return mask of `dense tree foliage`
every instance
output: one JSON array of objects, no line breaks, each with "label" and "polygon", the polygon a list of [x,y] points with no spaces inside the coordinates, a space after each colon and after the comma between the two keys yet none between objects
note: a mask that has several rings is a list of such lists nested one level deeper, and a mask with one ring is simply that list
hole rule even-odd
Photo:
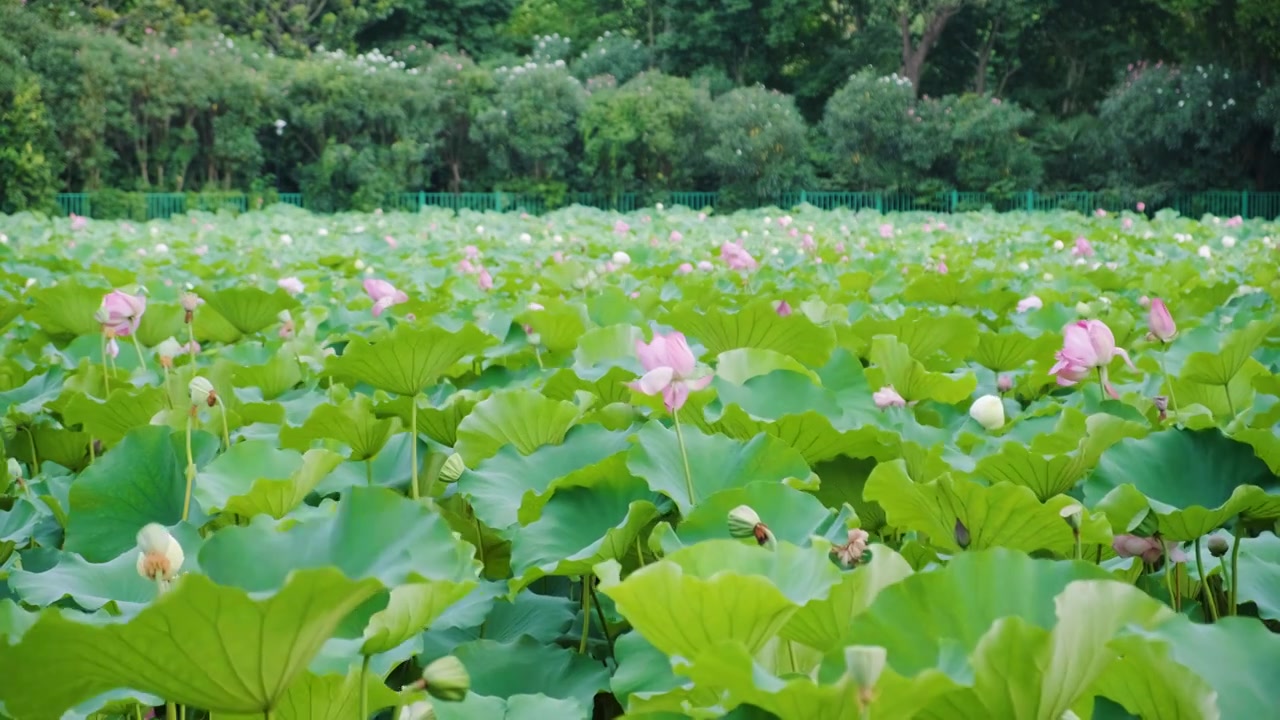
[{"label": "dense tree foliage", "polygon": [[674,189],[724,189],[743,198],[795,188],[1016,191],[1107,187],[1155,194],[1216,188],[1280,189],[1280,17],[1272,0],[444,0],[430,3],[385,0],[0,0],[0,210],[48,206],[58,190],[302,189],[321,207],[374,206],[396,189],[521,190],[562,198],[569,191],[638,192],[653,200]]}]

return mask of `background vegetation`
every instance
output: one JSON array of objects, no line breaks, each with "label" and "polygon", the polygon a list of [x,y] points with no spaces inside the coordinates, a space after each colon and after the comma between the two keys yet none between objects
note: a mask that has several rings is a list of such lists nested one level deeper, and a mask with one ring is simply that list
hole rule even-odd
[{"label": "background vegetation", "polygon": [[392,190],[515,190],[559,197],[575,189],[659,196],[670,189],[721,189],[731,196],[761,196],[792,188],[925,192],[945,188],[1001,192],[1108,188],[1136,192],[1153,200],[1181,190],[1280,188],[1280,84],[1273,75],[1280,52],[1280,19],[1271,0],[443,0],[28,0],[0,0],[0,211],[48,207],[59,190],[304,191],[317,208],[374,207]]}]

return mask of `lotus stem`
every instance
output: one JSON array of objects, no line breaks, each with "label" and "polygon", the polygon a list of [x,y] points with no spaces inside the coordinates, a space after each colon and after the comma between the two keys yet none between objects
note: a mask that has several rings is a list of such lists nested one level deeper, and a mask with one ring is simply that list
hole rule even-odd
[{"label": "lotus stem", "polygon": [[135,720],[143,720],[142,706],[139,704],[134,706],[134,713]]},{"label": "lotus stem", "polygon": [[477,541],[476,546],[479,560],[483,568],[485,564],[484,542],[482,532],[481,524],[473,509],[473,519],[477,535]]},{"label": "lotus stem", "polygon": [[639,536],[637,536],[635,541],[639,565],[642,569],[645,565],[641,541]]},{"label": "lotus stem", "polygon": [[32,459],[32,480],[40,471],[40,463],[33,434],[30,428],[24,425],[23,429],[27,435]]},{"label": "lotus stem", "polygon": [[1231,555],[1231,568],[1228,601],[1230,614],[1236,615],[1238,607],[1238,578],[1239,574],[1238,567],[1239,548],[1243,537],[1243,516],[1237,516],[1236,524],[1233,530],[1233,543]]},{"label": "lotus stem", "polygon": [[415,394],[412,399],[411,406],[410,432],[411,436],[411,496],[414,501],[419,500],[418,476],[419,472],[418,455],[417,447],[418,443],[417,422],[417,404],[418,396]]},{"label": "lotus stem", "polygon": [[196,473],[192,446],[192,420],[197,411],[196,407],[192,406],[187,417],[185,436],[185,444],[187,459],[186,474],[186,482],[182,518],[183,522],[188,521],[193,482]]},{"label": "lotus stem", "polygon": [[596,610],[602,633],[606,640],[610,655],[610,657],[614,657],[614,641],[610,634],[602,606],[595,594],[595,584],[594,579],[589,577],[588,588],[594,601],[594,606]]},{"label": "lotus stem", "polygon": [[1209,609],[1212,620],[1215,622],[1219,619],[1219,616],[1212,590],[1204,571],[1204,567],[1202,557],[1202,547],[1201,538],[1197,537],[1195,544],[1195,553],[1198,572],[1200,578],[1202,594]]},{"label": "lotus stem", "polygon": [[1228,607],[1224,609],[1227,616],[1232,616],[1237,614],[1237,609],[1234,602],[1232,593],[1234,588],[1234,573],[1229,572],[1227,560],[1225,557],[1219,557],[1220,568],[1224,579],[1224,583],[1228,590]]},{"label": "lotus stem", "polygon": [[1175,392],[1173,379],[1168,372],[1167,367],[1167,357],[1168,349],[1160,355],[1161,368],[1169,387],[1170,400],[1173,408],[1175,421],[1178,415],[1178,404]]},{"label": "lotus stem", "polygon": [[361,668],[360,679],[360,716],[361,720],[367,720],[369,716],[368,681],[368,672],[372,655],[364,655]]},{"label": "lotus stem", "polygon": [[679,447],[682,458],[687,490],[690,506],[696,505],[692,476],[685,443],[678,415],[678,410],[673,410],[672,414]]},{"label": "lotus stem", "polygon": [[579,647],[579,655],[585,655],[586,654],[590,623],[591,601],[591,593],[588,587],[590,580],[590,575],[583,576],[583,625]]},{"label": "lotus stem", "polygon": [[171,378],[168,365],[162,362],[161,365],[164,378],[164,394],[166,406],[169,409],[173,409],[173,403],[171,395]]},{"label": "lotus stem", "polygon": [[226,450],[230,450],[231,444],[229,434],[229,428],[227,416],[227,407],[219,395],[217,401],[220,409],[221,421],[223,432],[223,438]]},{"label": "lotus stem", "polygon": [[365,462],[367,486],[372,487],[374,484],[372,462],[372,458],[368,458]]},{"label": "lotus stem", "polygon": [[144,371],[147,370],[147,364],[144,353],[136,332],[131,334],[132,340],[139,358],[139,362],[141,367]]},{"label": "lotus stem", "polygon": [[174,701],[166,701],[166,709],[165,716],[167,720],[171,720],[176,718],[176,709]]},{"label": "lotus stem", "polygon": [[186,705],[178,705],[178,720],[185,720],[186,716]]},{"label": "lotus stem", "polygon": [[104,377],[103,376],[105,399],[110,397],[110,368],[109,357],[107,349],[108,345],[108,337],[103,333],[101,346]]},{"label": "lotus stem", "polygon": [[88,447],[90,458],[90,465],[96,461],[96,457],[94,445],[94,440],[91,436],[88,443]]},{"label": "lotus stem", "polygon": [[1224,384],[1223,386],[1230,414],[1230,419],[1228,424],[1237,417],[1237,414],[1229,390],[1229,386]]}]

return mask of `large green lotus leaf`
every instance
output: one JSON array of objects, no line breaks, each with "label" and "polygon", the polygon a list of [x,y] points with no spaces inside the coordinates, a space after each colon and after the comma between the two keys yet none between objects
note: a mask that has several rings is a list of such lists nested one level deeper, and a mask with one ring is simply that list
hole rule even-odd
[{"label": "large green lotus leaf", "polygon": [[494,342],[493,338],[472,324],[463,325],[457,332],[450,332],[439,326],[422,327],[403,322],[382,339],[372,344],[358,336],[351,338],[341,355],[328,358],[325,368],[327,374],[337,378],[367,384],[375,388],[406,396],[416,396],[447,373],[463,358],[478,353]]},{"label": "large green lotus leaf", "polygon": [[1238,557],[1239,574],[1237,580],[1238,598],[1241,603],[1254,603],[1257,607],[1259,617],[1271,620],[1280,620],[1280,539],[1274,533],[1265,532],[1256,538],[1242,540]]},{"label": "large green lotus leaf", "polygon": [[1210,625],[1196,624],[1184,616],[1175,618],[1151,631],[1132,630],[1140,637],[1168,648],[1169,658],[1193,671],[1216,691],[1217,706],[1222,718],[1257,718],[1269,716],[1280,703],[1280,685],[1276,681],[1276,668],[1280,666],[1280,636],[1263,630],[1254,619],[1229,617]]},{"label": "large green lotus leaf", "polygon": [[638,360],[635,350],[636,340],[644,341],[644,333],[640,328],[625,324],[615,324],[590,329],[579,338],[574,354],[574,370],[577,375],[585,379],[597,379],[612,368],[620,366],[636,375],[642,375],[644,371]]},{"label": "large green lotus leaf", "polygon": [[972,688],[937,700],[922,717],[982,719],[996,717],[1060,718],[1081,701],[1090,699],[1093,684],[1105,673],[1116,655],[1109,643],[1123,627],[1154,627],[1175,617],[1167,606],[1128,584],[1109,580],[1089,580],[1070,583],[1055,601],[1057,622],[1051,630],[1037,625],[1033,619],[1016,614],[996,619],[991,629],[980,640],[969,658],[973,671]]},{"label": "large green lotus leaf", "polygon": [[457,582],[474,581],[478,570],[472,546],[457,539],[440,514],[395,492],[381,488],[354,487],[345,495],[332,514],[301,520],[282,530],[275,521],[259,515],[247,526],[225,527],[207,539],[199,555],[200,565],[213,580],[257,592],[278,587],[290,573],[303,568],[337,567],[349,578],[375,577],[388,589],[410,582],[436,580]]},{"label": "large green lotus leaf", "polygon": [[1021,369],[1029,362],[1035,359],[1041,359],[1052,354],[1059,342],[1057,336],[1046,334],[1033,337],[1016,331],[1004,331],[997,333],[983,330],[977,334],[978,342],[971,355],[974,361],[994,372],[1007,372]]},{"label": "large green lotus leaf", "polygon": [[836,428],[831,417],[816,411],[808,411],[800,414],[786,415],[775,420],[762,420],[754,417],[737,404],[729,406],[710,423],[710,430],[744,441],[749,440],[763,433],[780,440],[801,453],[808,464],[816,464],[844,456],[861,457],[875,456],[896,445],[897,435],[891,431],[872,425],[841,431]]},{"label": "large green lotus leaf", "polygon": [[630,447],[630,433],[611,431],[601,425],[582,425],[571,428],[560,443],[544,445],[526,453],[515,445],[506,445],[494,455],[468,467],[457,482],[458,491],[469,498],[476,515],[489,527],[504,531],[526,514],[529,523],[538,516],[533,510],[538,498],[546,495],[556,487],[589,486],[603,478],[626,474],[625,453]]},{"label": "large green lotus leaf", "polygon": [[[802,487],[815,487],[815,478],[800,453],[769,435],[760,435],[745,443],[719,435],[706,435],[692,428],[683,429],[689,476],[686,478],[685,459],[677,433],[653,419],[636,433],[636,443],[627,456],[627,466],[632,474],[645,479],[651,488],[675,501],[682,515],[686,515],[702,500],[720,491],[759,482],[764,483],[789,481]],[[692,479],[692,489],[687,480]]]},{"label": "large green lotus leaf", "polygon": [[818,382],[818,375],[789,355],[776,351],[757,348],[739,348],[724,352],[717,357],[715,374],[717,383],[726,383],[740,386],[753,378],[783,372],[801,375],[813,382]]},{"label": "large green lotus leaf", "polygon": [[580,612],[581,604],[566,597],[540,595],[532,592],[517,593],[513,598],[506,596],[506,582],[483,584],[437,619],[428,631],[422,634],[422,645],[418,662],[425,663],[453,652],[459,645],[483,638],[503,643],[513,642],[525,636],[544,644],[553,644],[566,633]]},{"label": "large green lotus leaf", "polygon": [[1215,426],[1214,418],[1220,418],[1230,422],[1237,416],[1236,411],[1253,405],[1256,393],[1252,382],[1266,372],[1266,367],[1252,358],[1247,358],[1244,364],[1226,385],[1211,385],[1183,379],[1175,380],[1175,393],[1179,406],[1179,416],[1191,429],[1203,429],[1192,424],[1197,421],[1209,426]]},{"label": "large green lotus leaf", "polygon": [[[975,482],[945,475],[927,483],[918,483],[910,480],[904,460],[878,464],[869,477],[864,490],[865,499],[879,503],[884,508],[889,524],[899,528],[914,530],[928,536],[930,544],[945,551],[959,552],[962,548],[956,537],[957,522],[963,524],[969,535],[968,550],[1002,547],[1031,552],[1043,549],[1065,554],[1074,547],[1074,536],[1059,512],[1076,501],[1060,494],[1042,504],[1030,489],[1008,483],[984,486]],[[1082,530],[1082,541],[1091,543],[1110,542],[1104,531],[1091,525]]]},{"label": "large green lotus leaf", "polygon": [[1241,512],[1253,518],[1280,518],[1280,495],[1275,494],[1276,478],[1248,445],[1231,440],[1216,429],[1200,431],[1171,429],[1151,434],[1141,439],[1128,439],[1108,449],[1084,486],[1086,502],[1106,512],[1115,527],[1127,530],[1131,521],[1149,508],[1158,516],[1160,533],[1169,540],[1190,541],[1214,530]]},{"label": "large green lotus leaf", "polygon": [[110,288],[80,285],[76,280],[49,286],[31,288],[27,294],[35,304],[25,312],[26,320],[38,326],[49,335],[89,335],[101,332],[101,327],[93,317],[99,309],[105,295],[111,292]]},{"label": "large green lotus leaf", "polygon": [[1220,338],[1210,349],[1194,352],[1187,356],[1180,371],[1173,371],[1180,379],[1211,385],[1223,386],[1228,384],[1249,358],[1262,344],[1266,337],[1276,325],[1276,319],[1253,321],[1243,328],[1234,331],[1225,338]]},{"label": "large green lotus leaf", "polygon": [[283,518],[303,501],[342,460],[342,455],[325,449],[314,449],[301,453],[294,450],[278,450],[273,441],[249,440],[235,444],[207,465],[196,477],[194,495],[206,513],[229,512],[246,518],[265,513],[276,519]]},{"label": "large green lotus leaf", "polygon": [[1032,447],[1016,442],[1004,442],[998,453],[987,456],[978,461],[973,474],[993,482],[1005,482],[1030,488],[1042,502],[1071,490],[1098,462],[1105,450],[1126,438],[1139,437],[1147,432],[1141,425],[1113,415],[1099,413],[1088,416],[1084,433],[1068,452],[1048,454],[1035,450],[1042,440],[1038,437]]},{"label": "large green lotus leaf", "polygon": [[185,312],[178,302],[155,302],[149,301],[140,323],[136,334],[140,343],[145,347],[153,348],[169,337],[179,338],[187,335],[184,322]]},{"label": "large green lotus leaf", "polygon": [[[90,562],[104,562],[135,546],[137,531],[153,521],[169,527],[181,521],[186,487],[186,465],[185,434],[172,432],[169,427],[147,426],[134,429],[116,446],[76,477],[70,489],[70,517],[66,532],[65,550],[78,553]],[[219,444],[217,437],[196,431],[192,436],[193,459],[199,468],[216,454]]]},{"label": "large green lotus leaf", "polygon": [[603,665],[569,649],[546,645],[526,637],[510,643],[482,639],[459,646],[454,653],[471,675],[471,692],[478,695],[508,698],[519,695],[542,693],[554,698],[573,701],[585,707],[591,707],[595,694],[609,688],[609,672]]},{"label": "large green lotus leaf", "polygon": [[494,455],[505,445],[509,445],[522,455],[528,455],[541,446],[561,443],[577,418],[580,410],[572,403],[548,398],[533,390],[518,389],[498,392],[475,405],[457,427],[455,448],[468,467],[475,467],[479,461]]},{"label": "large green lotus leaf", "polygon": [[139,388],[131,387],[114,388],[108,399],[103,402],[82,393],[73,393],[62,409],[63,420],[66,425],[82,425],[84,431],[110,447],[121,441],[128,432],[135,428],[148,425],[152,417],[165,406],[165,392],[162,388],[149,386]]},{"label": "large green lotus leaf", "polygon": [[[354,670],[345,676],[338,674],[316,675],[307,672],[291,684],[277,703],[271,717],[276,720],[346,720],[359,714],[361,703],[361,674]],[[369,709],[374,711],[395,705],[398,696],[380,679],[371,674],[365,677],[366,688]],[[225,716],[234,720],[261,720],[261,714],[234,714]]]},{"label": "large green lotus leaf", "polygon": [[473,507],[460,492],[437,500],[437,508],[453,530],[461,539],[475,547],[479,561],[484,565],[483,575],[487,578],[494,579],[508,578],[511,574],[510,560],[511,550],[510,541],[476,517]]},{"label": "large green lotus leaf", "polygon": [[842,575],[828,557],[830,545],[821,541],[806,549],[782,542],[773,551],[728,540],[709,540],[678,551],[621,579],[618,561],[609,561],[596,567],[601,590],[614,601],[619,613],[639,632],[665,655],[692,658],[723,641],[740,641],[752,653],[758,652],[786,623],[799,607],[826,596]]},{"label": "large green lotus leaf", "polygon": [[[470,391],[462,391],[452,395],[439,407],[420,408],[418,412],[418,429],[420,433],[448,447],[453,447],[457,442],[457,430],[462,421],[480,401],[482,396]],[[400,415],[403,425],[408,423],[407,413]],[[379,406],[379,416],[383,415]]]},{"label": "large green lotus leaf", "polygon": [[474,580],[457,581],[436,580],[428,582],[411,582],[392,589],[388,601],[387,607],[372,616],[364,631],[364,642],[360,649],[362,655],[374,655],[389,651],[418,634],[452,605],[467,595],[477,585]]},{"label": "large green lotus leaf", "polygon": [[47,406],[57,400],[63,388],[64,370],[58,366],[45,372],[34,375],[18,386],[4,392],[0,392],[0,414],[14,415],[32,417],[45,410]]},{"label": "large green lotus leaf", "polygon": [[166,595],[125,623],[96,625],[79,622],[55,610],[46,610],[16,645],[0,648],[0,662],[7,670],[0,696],[11,714],[32,720],[58,720],[67,709],[105,691],[126,687],[219,713],[263,714],[277,705],[343,617],[381,589],[376,579],[351,580],[332,567],[297,571],[272,595],[252,597],[241,589],[218,585],[205,576],[185,574]]},{"label": "large green lotus leaf", "polygon": [[1169,647],[1161,643],[1151,643],[1137,636],[1117,638],[1109,644],[1116,656],[1092,687],[1099,695],[1117,703],[1134,718],[1193,718],[1216,719],[1222,717],[1217,707],[1215,693],[1207,681],[1190,669],[1174,661],[1169,655]]},{"label": "large green lotus leaf", "polygon": [[811,602],[798,610],[780,631],[780,637],[802,643],[826,653],[834,652],[840,648],[855,617],[866,610],[884,589],[912,575],[912,568],[898,553],[885,546],[874,544],[869,546],[871,560],[842,575],[840,582],[832,588],[828,596]]},{"label": "large green lotus leaf", "polygon": [[544,309],[525,313],[526,322],[541,338],[541,344],[554,353],[573,351],[577,346],[578,339],[583,335],[587,328],[581,304],[559,300],[544,303]]},{"label": "large green lotus leaf", "polygon": [[1235,431],[1231,436],[1234,440],[1245,443],[1252,447],[1256,455],[1265,462],[1273,474],[1280,476],[1280,419],[1268,428],[1252,428]]},{"label": "large green lotus leaf", "polygon": [[996,620],[1006,617],[1020,617],[1034,626],[1048,630],[1056,625],[1055,600],[1074,580],[1112,580],[1109,573],[1098,566],[1077,561],[1055,561],[1033,558],[1013,550],[999,548],[957,555],[944,569],[916,574],[883,588],[869,608],[852,619],[844,641],[887,648],[890,667],[908,678],[936,667],[966,685],[971,671],[964,660],[977,648]]},{"label": "large green lotus leaf", "polygon": [[[260,331],[277,323],[279,312],[297,307],[298,303],[292,296],[280,289],[270,292],[252,286],[238,285],[218,290],[203,288],[197,292],[208,306],[231,324],[236,330],[245,335],[249,335]],[[197,320],[201,319],[197,312]]]},{"label": "large green lotus leaf", "polygon": [[[17,569],[10,572],[9,585],[16,596],[29,605],[42,607],[52,605],[67,597],[84,611],[94,612],[105,607],[114,614],[129,616],[135,614],[154,601],[157,595],[156,585],[140,576],[136,569],[137,551],[127,551],[106,563],[90,563],[72,553],[62,553],[54,566],[39,572]],[[194,558],[202,542],[196,527],[183,523],[171,531],[187,555],[182,568],[183,573],[200,572]]]},{"label": "large green lotus leaf", "polygon": [[231,374],[235,387],[247,387],[259,389],[264,399],[273,400],[287,391],[296,387],[303,379],[302,369],[296,356],[285,352],[277,352],[269,357],[265,363],[249,365],[234,365]]},{"label": "large green lotus leaf", "polygon": [[[86,432],[72,431],[49,424],[45,424],[30,429],[31,436],[34,441],[41,464],[52,462],[73,470],[81,470],[89,464],[89,436]],[[20,443],[14,453],[30,463],[30,456],[23,452],[25,448]]]},{"label": "large green lotus leaf", "polygon": [[280,430],[280,445],[302,451],[308,450],[315,440],[328,439],[343,443],[349,450],[348,459],[355,461],[369,460],[380,452],[397,428],[399,421],[395,418],[378,419],[375,415],[373,401],[366,395],[354,395],[339,404],[318,404],[305,422],[298,428],[285,427]]},{"label": "large green lotus leaf", "polygon": [[948,404],[958,403],[970,397],[977,386],[977,378],[970,374],[955,377],[941,373],[928,371],[922,363],[912,357],[906,345],[893,336],[883,335],[872,338],[869,358],[874,366],[867,371],[867,377],[873,387],[892,386],[906,401],[934,400]]},{"label": "large green lotus leaf", "polygon": [[819,367],[826,362],[835,346],[835,333],[830,327],[820,327],[799,313],[784,317],[777,314],[770,300],[760,300],[749,304],[735,312],[717,311],[703,313],[690,308],[671,313],[663,321],[703,345],[711,355],[716,355],[739,348],[756,348],[776,351],[793,357],[804,365]]},{"label": "large green lotus leaf", "polygon": [[765,710],[780,718],[821,718],[825,720],[858,720],[869,717],[893,720],[915,718],[933,699],[953,691],[957,684],[938,670],[927,670],[910,679],[888,669],[882,673],[875,687],[875,698],[864,715],[855,699],[859,694],[859,686],[849,674],[841,674],[830,684],[821,684],[806,676],[779,677],[757,663],[741,644],[726,642],[711,652],[704,653],[693,662],[679,666],[680,672],[687,674],[700,686],[723,688],[730,705],[749,704]]},{"label": "large green lotus leaf", "polygon": [[635,379],[635,374],[627,369],[616,367],[611,369],[598,379],[590,380],[580,377],[570,368],[561,369],[551,376],[541,388],[541,392],[548,397],[557,400],[574,400],[579,391],[585,391],[596,397],[599,405],[608,405],[614,403],[629,403],[632,396],[632,389],[630,385]]},{"label": "large green lotus leaf", "polygon": [[30,500],[18,498],[8,511],[0,512],[0,566],[4,566],[4,562],[16,547],[26,547],[36,532],[37,523],[41,520],[42,514],[41,509],[37,507],[35,500]]},{"label": "large green lotus leaf", "polygon": [[589,706],[573,700],[553,698],[542,694],[530,694],[514,695],[506,699],[479,695],[471,692],[461,702],[433,702],[432,707],[435,720],[547,720],[553,718],[557,720],[587,720],[591,716]]},{"label": "large green lotus leaf", "polygon": [[937,365],[941,369],[950,369],[956,366],[960,360],[971,354],[978,342],[978,322],[969,316],[953,312],[939,316],[918,308],[908,308],[899,316],[889,319],[866,315],[851,324],[851,337],[860,341],[851,349],[865,357],[871,340],[875,335],[893,335],[908,347],[909,353],[927,364]]},{"label": "large green lotus leaf", "polygon": [[682,518],[677,529],[672,532],[670,524],[660,524],[651,541],[659,544],[663,553],[667,554],[702,541],[729,537],[727,518],[730,511],[745,504],[755,510],[777,540],[803,546],[814,536],[823,537],[835,543],[844,543],[847,537],[847,522],[853,515],[852,509],[847,507],[839,511],[827,508],[813,495],[780,483],[752,483],[742,487],[722,490],[701,501],[686,517]]},{"label": "large green lotus leaf", "polygon": [[591,485],[557,490],[543,506],[540,517],[530,524],[512,531],[512,568],[518,579],[512,582],[513,593],[545,575],[568,576],[589,575],[595,565],[606,560],[625,558],[643,528],[659,515],[652,493],[643,481],[625,474],[602,477]]}]

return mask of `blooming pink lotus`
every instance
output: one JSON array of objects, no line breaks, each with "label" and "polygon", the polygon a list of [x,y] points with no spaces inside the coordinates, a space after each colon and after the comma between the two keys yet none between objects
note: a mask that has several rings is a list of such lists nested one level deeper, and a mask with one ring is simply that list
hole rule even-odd
[{"label": "blooming pink lotus", "polygon": [[1092,257],[1095,253],[1089,241],[1083,237],[1078,237],[1075,241],[1075,245],[1072,252],[1075,255],[1079,257]]},{"label": "blooming pink lotus", "polygon": [[277,282],[277,286],[281,289],[285,290],[289,295],[296,295],[301,293],[305,290],[303,283],[296,277],[281,278]]},{"label": "blooming pink lotus", "polygon": [[476,266],[468,259],[466,258],[460,260],[457,267],[460,273],[465,274],[475,274],[477,270]]},{"label": "blooming pink lotus", "polygon": [[78,231],[84,229],[88,224],[88,217],[78,215],[74,213],[70,213],[71,223],[71,229],[74,231]]},{"label": "blooming pink lotus", "polygon": [[619,220],[614,223],[613,230],[615,234],[622,235],[626,235],[630,231],[630,227],[624,220]]},{"label": "blooming pink lotus", "polygon": [[793,311],[792,308],[786,300],[781,300],[775,307],[776,312],[779,316],[786,317],[791,315]]},{"label": "blooming pink lotus", "polygon": [[876,407],[882,410],[892,407],[905,407],[907,403],[903,397],[891,386],[886,386],[873,393],[872,397]]},{"label": "blooming pink lotus", "polygon": [[677,273],[682,275],[687,274],[693,272],[694,268],[692,264],[688,262],[684,262],[679,265],[677,269]]},{"label": "blooming pink lotus", "polygon": [[384,310],[394,305],[409,301],[407,294],[399,290],[390,283],[384,280],[372,278],[366,278],[363,283],[363,287],[370,298],[374,303],[372,310],[374,316],[378,318]]},{"label": "blooming pink lotus", "polygon": [[1037,295],[1030,295],[1022,299],[1017,304],[1016,311],[1019,313],[1024,313],[1030,310],[1039,309],[1043,307],[1043,302]]},{"label": "blooming pink lotus", "polygon": [[1057,361],[1049,373],[1057,376],[1057,384],[1064,386],[1071,386],[1088,376],[1092,370],[1097,369],[1104,389],[1113,399],[1119,396],[1108,382],[1107,367],[1116,356],[1123,357],[1129,367],[1136,370],[1126,351],[1116,346],[1113,333],[1104,322],[1095,319],[1079,321],[1068,325],[1064,330],[1064,346],[1055,356]]},{"label": "blooming pink lotus", "polygon": [[668,239],[670,243],[678,243],[682,241],[683,235],[680,231],[676,230],[672,230],[670,234]]},{"label": "blooming pink lotus", "polygon": [[119,290],[115,290],[104,296],[100,308],[95,314],[95,319],[102,325],[103,331],[110,337],[126,337],[132,335],[138,328],[146,308],[146,297],[142,295],[132,295]]},{"label": "blooming pink lotus", "polygon": [[1160,298],[1152,298],[1149,303],[1148,323],[1151,336],[1165,343],[1170,342],[1177,334],[1177,327],[1166,304]]},{"label": "blooming pink lotus", "polygon": [[482,267],[478,273],[477,282],[480,288],[485,291],[491,290],[493,287],[493,279],[487,268]]},{"label": "blooming pink lotus", "polygon": [[679,410],[687,400],[689,393],[704,388],[711,382],[712,376],[708,375],[700,378],[693,377],[696,367],[696,359],[682,333],[674,332],[664,335],[656,332],[652,341],[647,344],[637,339],[635,345],[637,355],[646,373],[631,386],[640,392],[650,395],[661,393],[666,407],[671,413]]},{"label": "blooming pink lotus", "polygon": [[938,262],[937,269],[938,273],[944,275],[948,274],[949,270],[945,260],[943,260]]},{"label": "blooming pink lotus", "polygon": [[473,245],[468,245],[464,247],[464,253],[467,259],[471,259],[473,260],[479,257],[479,251],[477,247]]},{"label": "blooming pink lotus", "polygon": [[721,245],[720,252],[721,259],[727,264],[730,269],[737,270],[754,270],[757,266],[757,262],[739,242],[727,241]]},{"label": "blooming pink lotus", "polygon": [[884,223],[879,226],[879,233],[882,238],[892,238],[894,233],[894,226],[889,223]]},{"label": "blooming pink lotus", "polygon": [[1114,536],[1112,545],[1116,553],[1122,558],[1139,557],[1146,563],[1155,563],[1166,554],[1173,563],[1187,562],[1189,558],[1175,543],[1154,538],[1122,534]]},{"label": "blooming pink lotus", "polygon": [[817,248],[813,237],[809,234],[804,234],[801,239],[801,249],[805,251],[812,251]]},{"label": "blooming pink lotus", "polygon": [[1139,201],[1136,205],[1137,212],[1141,213],[1145,212],[1146,206],[1144,202]]},{"label": "blooming pink lotus", "polygon": [[1238,227],[1243,225],[1243,220],[1241,216],[1237,215],[1227,220],[1225,224],[1228,227]]}]

